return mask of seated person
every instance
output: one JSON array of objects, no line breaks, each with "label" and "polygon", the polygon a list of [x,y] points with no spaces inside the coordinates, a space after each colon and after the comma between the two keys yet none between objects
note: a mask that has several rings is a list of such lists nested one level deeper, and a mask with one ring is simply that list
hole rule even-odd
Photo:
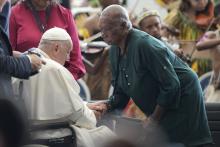
[{"label": "seated person", "polygon": [[217,4],[215,8],[215,15],[216,31],[210,31],[206,32],[203,38],[198,42],[196,46],[198,50],[205,50],[209,49],[211,58],[212,60],[212,67],[213,71],[209,84],[205,90],[205,96],[206,102],[216,102],[220,103],[220,4]]},{"label": "seated person", "polygon": [[[47,63],[45,66],[43,66],[39,74],[32,77],[28,80],[13,79],[13,86],[15,93],[23,99],[26,106],[27,114],[29,118],[33,124],[43,124],[69,121],[72,126],[76,132],[77,139],[77,143],[78,147],[93,147],[97,146],[97,140],[102,141],[114,135],[107,127],[103,126],[96,128],[96,116],[99,117],[102,109],[98,104],[85,104],[80,97],[79,94],[80,89],[77,83],[74,79],[71,73],[63,66],[65,61],[69,59],[69,55],[72,48],[72,42],[70,37],[68,33],[64,30],[60,28],[52,28],[45,32],[42,37],[38,48],[32,50],[32,52],[39,54]],[[37,139],[48,139],[53,137],[57,137],[65,133],[61,131],[59,132],[54,132],[54,134],[48,133],[40,133],[33,136]]]}]

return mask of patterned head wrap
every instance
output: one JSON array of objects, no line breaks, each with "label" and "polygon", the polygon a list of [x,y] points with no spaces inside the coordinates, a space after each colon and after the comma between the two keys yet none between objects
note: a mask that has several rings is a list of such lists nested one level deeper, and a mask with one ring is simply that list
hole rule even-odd
[{"label": "patterned head wrap", "polygon": [[145,18],[151,16],[156,16],[160,17],[159,13],[157,12],[159,11],[153,10],[143,9],[143,10],[140,14],[137,20],[137,24],[140,25],[140,22]]}]

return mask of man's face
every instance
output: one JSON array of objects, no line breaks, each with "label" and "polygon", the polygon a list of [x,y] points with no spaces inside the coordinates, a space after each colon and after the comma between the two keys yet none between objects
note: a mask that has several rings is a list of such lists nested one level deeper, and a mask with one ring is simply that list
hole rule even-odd
[{"label": "man's face", "polygon": [[71,47],[70,49],[70,46],[63,44],[58,46],[56,51],[55,54],[55,59],[53,59],[62,65],[64,65],[66,61],[69,61],[70,57],[70,53],[72,49]]},{"label": "man's face", "polygon": [[112,44],[118,45],[120,43],[122,36],[123,32],[122,28],[123,29],[120,25],[120,24],[110,22],[108,19],[102,18],[101,18],[99,22],[99,26],[102,34],[102,39],[103,37],[104,41],[110,45],[114,45]]},{"label": "man's face", "polygon": [[0,12],[1,12],[3,8],[5,3],[7,0],[0,0]]},{"label": "man's face", "polygon": [[161,37],[161,33],[162,27],[160,18],[157,16],[149,16],[145,18],[141,21],[141,23],[140,27],[142,31],[146,32],[151,35],[155,37],[155,38],[159,38]]},{"label": "man's face", "polygon": [[201,11],[205,9],[208,3],[208,0],[189,0],[190,3],[192,7],[193,8],[197,11]]}]

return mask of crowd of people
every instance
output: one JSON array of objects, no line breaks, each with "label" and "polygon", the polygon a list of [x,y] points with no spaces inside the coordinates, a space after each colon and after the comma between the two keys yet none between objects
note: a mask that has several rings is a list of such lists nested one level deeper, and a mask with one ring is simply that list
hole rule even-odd
[{"label": "crowd of people", "polygon": [[[65,1],[61,2],[57,0],[19,0],[11,6],[11,0],[0,0],[0,118],[0,147],[18,147],[29,144],[33,141],[43,145],[52,146],[52,143],[81,147],[154,147],[208,147],[214,144],[208,122],[205,106],[205,102],[220,103],[220,3],[210,0],[165,0],[155,1],[167,8],[168,15],[163,19],[157,10],[145,8],[136,16],[123,5],[121,0],[99,0],[101,8],[99,12],[88,17],[81,26],[83,28],[77,28],[71,9],[71,1]],[[85,41],[99,41],[107,43],[96,54],[82,51],[79,38]],[[44,126],[65,123],[74,130],[76,145],[69,139],[70,131],[62,127],[55,130],[48,129],[35,131],[30,134],[31,126]],[[83,101],[80,94],[81,90],[77,80],[84,78],[91,91],[92,100],[98,100],[95,102]],[[126,128],[126,124],[118,125],[117,118],[124,114],[128,122],[138,124],[140,127]],[[211,70],[208,82],[205,86],[200,83],[199,76]],[[137,131],[137,136],[132,139],[128,138],[133,128]],[[120,136],[119,130],[127,134]],[[113,91],[108,93],[112,84]],[[128,117],[134,117],[140,119],[132,119]],[[82,29],[85,34],[81,34]]]}]

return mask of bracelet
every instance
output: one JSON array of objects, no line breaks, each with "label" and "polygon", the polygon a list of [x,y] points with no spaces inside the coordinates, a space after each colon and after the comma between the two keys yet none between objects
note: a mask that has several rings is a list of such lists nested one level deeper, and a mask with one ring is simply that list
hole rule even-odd
[{"label": "bracelet", "polygon": [[107,107],[107,111],[111,110],[112,106],[111,102],[109,101],[105,102],[105,103]]}]

